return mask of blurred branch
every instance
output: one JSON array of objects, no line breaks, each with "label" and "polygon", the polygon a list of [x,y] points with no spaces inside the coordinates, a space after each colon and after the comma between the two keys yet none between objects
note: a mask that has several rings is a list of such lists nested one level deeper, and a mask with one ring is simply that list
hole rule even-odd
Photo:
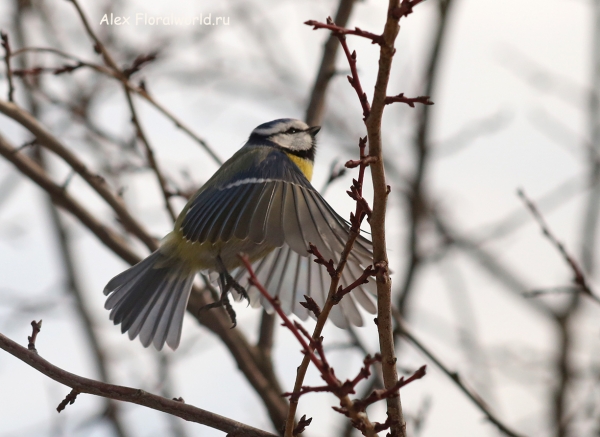
[{"label": "blurred branch", "polygon": [[8,93],[7,98],[9,102],[13,102],[14,91],[13,74],[11,67],[11,49],[9,41],[8,34],[1,32],[0,33],[1,44],[4,50],[5,55],[4,58],[6,70],[6,75],[8,83]]},{"label": "blurred branch", "polygon": [[482,137],[494,134],[507,127],[512,118],[512,114],[504,110],[500,110],[490,115],[474,120],[469,121],[468,124],[450,137],[432,144],[432,150],[433,158],[439,159],[447,157],[464,149]]},{"label": "blurred branch", "polygon": [[36,137],[36,141],[59,156],[91,186],[112,208],[125,228],[136,236],[152,251],[157,248],[157,243],[155,239],[147,234],[140,223],[129,213],[121,198],[111,191],[103,177],[91,172],[84,163],[55,137],[40,124],[33,116],[23,109],[12,103],[0,100],[0,112],[12,119],[27,129]]},{"label": "blurred branch", "polygon": [[[62,222],[56,206],[50,199],[45,198],[58,243],[60,255],[62,259],[61,265],[64,266],[64,275],[66,279],[66,288],[73,298],[79,319],[87,339],[86,344],[91,349],[93,356],[93,362],[98,372],[100,381],[105,382],[109,382],[106,357],[94,330],[94,324],[91,316],[85,304],[82,290],[77,279],[76,269],[71,250],[69,237],[66,228]],[[105,412],[108,414],[117,436],[124,437],[128,435],[117,412],[117,407],[114,403],[107,399],[106,408]],[[46,168],[43,156],[39,147],[36,151],[37,159],[42,168]]]},{"label": "blurred branch", "polygon": [[[508,289],[513,292],[521,296],[524,291],[529,289],[527,282],[510,268],[499,260],[494,254],[482,247],[480,243],[464,235],[464,232],[459,232],[455,230],[434,210],[431,214],[432,218],[437,230],[445,241],[445,245],[442,251],[429,258],[431,259],[424,258],[423,261],[433,262],[448,254],[446,253],[453,248],[457,248],[467,255],[484,270],[490,274]],[[538,301],[524,300],[528,303],[537,311],[546,316],[554,317],[552,310]]]},{"label": "blurred branch", "polygon": [[139,69],[140,65],[132,71],[129,69],[121,70],[116,63],[106,48],[94,33],[86,17],[77,0],[70,0],[74,5],[87,32],[94,42],[94,49],[101,54],[106,64],[116,73],[123,84],[124,91],[132,117],[132,122],[135,126],[138,138],[141,140],[145,148],[149,164],[156,176],[160,186],[165,202],[165,206],[174,222],[176,219],[176,215],[169,201],[169,195],[164,176],[162,174],[154,157],[154,153],[142,128],[127,84],[133,71]]},{"label": "blurred branch", "polygon": [[[411,191],[409,195],[410,233],[408,247],[409,258],[405,269],[404,278],[397,304],[401,314],[405,314],[407,310],[407,304],[413,288],[413,284],[421,259],[419,251],[419,227],[422,221],[424,204],[426,203],[425,195],[423,186],[429,161],[430,153],[430,105],[423,105],[418,108],[418,115],[414,147],[417,157],[416,170],[411,183]],[[426,65],[424,78],[425,88],[422,94],[432,97],[439,69],[442,48],[449,22],[452,0],[437,0],[438,12],[429,59]]]},{"label": "blurred branch", "polygon": [[[332,33],[325,44],[320,66],[313,86],[305,116],[306,123],[310,126],[319,125],[322,123],[328,86],[335,73],[335,66],[337,53],[339,45],[337,37]],[[354,5],[356,0],[340,0],[338,6],[335,16],[335,22],[342,27],[346,27]]]},{"label": "blurred branch", "polygon": [[[504,217],[494,222],[462,233],[470,235],[473,242],[481,245],[507,236],[519,229],[530,221],[530,214],[521,207],[518,207]],[[536,203],[540,211],[548,212],[553,211],[583,192],[588,188],[580,175],[567,179],[554,186],[537,198]]]},{"label": "blurred branch", "polygon": [[501,48],[499,55],[500,60],[504,67],[512,71],[520,79],[536,90],[559,97],[563,101],[579,109],[583,109],[589,89],[573,82],[565,76],[561,76],[535,61],[532,57],[529,57],[516,47],[506,46]]},{"label": "blurred branch", "polygon": [[134,124],[137,136],[141,141],[144,147],[149,166],[154,172],[160,187],[163,196],[165,208],[169,214],[174,223],[178,217],[170,203],[170,193],[165,178],[156,161],[153,150],[146,135],[143,130],[129,89],[125,85],[123,88],[130,111],[132,123]]},{"label": "blurred branch", "polygon": [[35,352],[31,351],[6,337],[0,333],[0,348],[24,362],[50,378],[73,389],[73,394],[86,393],[107,398],[136,404],[177,416],[189,421],[199,423],[226,432],[229,436],[268,437],[274,437],[274,435],[208,411],[175,400],[171,400],[137,389],[109,384],[75,375],[53,365],[44,359]]},{"label": "blurred branch", "polygon": [[259,364],[265,376],[269,379],[274,390],[280,393],[283,391],[280,383],[276,375],[272,359],[272,352],[274,341],[274,337],[276,326],[276,313],[270,314],[265,310],[263,308],[261,319],[259,334],[259,338],[256,346],[259,359]]},{"label": "blurred branch", "polygon": [[128,75],[121,70],[105,47],[93,31],[84,13],[77,0],[70,0],[75,7],[88,34],[94,42],[94,49],[101,54],[105,62],[114,73],[114,76],[122,82],[126,90],[131,90],[138,93],[151,103],[179,127],[195,139],[210,155],[220,166],[223,163],[212,150],[205,141],[201,139],[179,121],[168,111],[154,100],[150,96],[145,89],[145,87],[135,87],[130,85]]},{"label": "blurred branch", "polygon": [[[9,143],[4,137],[0,136],[0,155],[4,156],[7,160],[15,165],[21,172],[47,192],[50,196],[54,203],[67,210],[74,215],[104,243],[118,255],[132,264],[137,263],[140,259],[129,247],[122,238],[111,229],[107,227],[99,221],[88,211],[69,195],[63,187],[58,185],[51,180],[40,166],[32,160],[21,153]],[[2,106],[2,102],[0,102],[0,109]]]},{"label": "blurred branch", "polygon": [[[201,323],[207,327],[221,339],[228,348],[243,373],[262,399],[276,427],[280,427],[285,421],[287,409],[287,400],[280,398],[280,393],[274,390],[268,379],[262,372],[258,364],[258,360],[255,350],[238,330],[231,330],[229,321],[225,314],[217,311],[206,311],[199,315],[197,310],[211,302],[200,292],[194,289],[188,304],[188,311]],[[0,154],[15,165],[20,171],[46,191],[51,197],[54,203],[70,212],[74,215],[109,248],[119,256],[132,265],[140,261],[140,257],[132,251],[122,238],[112,230],[106,227],[69,195],[65,192],[64,188],[52,182],[40,166],[17,151],[0,135]]]},{"label": "blurred branch", "polygon": [[[57,49],[52,48],[34,47],[26,47],[12,54],[15,55],[30,52],[48,52],[74,61],[99,73],[117,80],[125,84],[128,90],[135,93],[143,98],[161,113],[202,147],[213,159],[220,166],[223,162],[214,152],[207,142],[201,138],[196,134],[170,111],[149,94],[145,87],[134,85],[128,80],[124,78],[120,71],[114,71],[107,67],[90,62],[83,61],[81,59]],[[32,70],[32,74],[40,74],[44,70]],[[50,71],[55,71],[55,68]]]},{"label": "blurred branch", "polygon": [[447,376],[454,382],[457,386],[475,405],[486,417],[492,423],[497,427],[500,432],[510,437],[521,437],[521,435],[514,432],[492,413],[488,405],[482,400],[480,396],[471,389],[467,387],[460,377],[458,373],[450,370],[426,347],[411,333],[402,320],[402,317],[398,310],[394,309],[394,317],[397,324],[397,333],[406,339],[426,356]]},{"label": "blurred branch", "polygon": [[542,232],[553,245],[555,246],[569,266],[574,276],[573,280],[583,294],[589,297],[598,303],[600,303],[600,299],[591,289],[587,282],[582,270],[574,258],[569,254],[564,246],[554,235],[549,228],[536,206],[527,196],[523,190],[519,190],[518,194],[532,214],[542,230]]}]

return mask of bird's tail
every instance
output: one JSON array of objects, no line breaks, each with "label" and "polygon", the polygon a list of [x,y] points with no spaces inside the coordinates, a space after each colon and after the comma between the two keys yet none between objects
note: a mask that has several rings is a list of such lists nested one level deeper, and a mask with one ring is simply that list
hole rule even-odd
[{"label": "bird's tail", "polygon": [[110,318],[116,324],[121,324],[122,333],[128,332],[129,338],[133,339],[139,335],[142,345],[147,348],[152,342],[157,350],[161,350],[165,342],[171,349],[176,349],[180,341],[183,319],[194,278],[196,272],[164,255],[159,251],[155,251],[145,259],[113,278],[105,287],[104,294],[109,296],[106,301],[105,308],[111,310]]}]

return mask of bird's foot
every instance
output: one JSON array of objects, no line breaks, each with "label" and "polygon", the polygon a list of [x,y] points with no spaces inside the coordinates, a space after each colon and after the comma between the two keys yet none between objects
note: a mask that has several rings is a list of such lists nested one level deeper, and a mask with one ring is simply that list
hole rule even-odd
[{"label": "bird's foot", "polygon": [[222,307],[225,309],[232,323],[232,329],[236,327],[237,323],[236,318],[236,314],[230,302],[226,292],[224,292],[219,300],[209,304],[202,306],[198,311],[198,313],[215,308]]}]

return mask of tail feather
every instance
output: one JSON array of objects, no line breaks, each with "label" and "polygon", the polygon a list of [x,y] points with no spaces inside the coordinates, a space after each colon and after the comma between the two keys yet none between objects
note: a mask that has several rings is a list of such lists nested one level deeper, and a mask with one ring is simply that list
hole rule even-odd
[{"label": "tail feather", "polygon": [[182,266],[167,262],[167,257],[157,250],[139,263],[112,279],[105,288],[104,293],[109,296],[106,301],[105,308],[111,310],[110,318],[116,324],[121,324],[121,332],[128,332],[129,338],[133,339],[139,335],[142,344],[147,348],[152,342],[157,350],[161,350],[165,343],[174,350],[179,346],[183,319],[195,273],[186,269]]}]

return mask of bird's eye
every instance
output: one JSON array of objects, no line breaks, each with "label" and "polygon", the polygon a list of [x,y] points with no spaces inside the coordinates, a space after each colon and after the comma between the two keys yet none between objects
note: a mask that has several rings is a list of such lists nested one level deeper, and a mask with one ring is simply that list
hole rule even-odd
[{"label": "bird's eye", "polygon": [[295,128],[290,128],[285,132],[289,134],[294,134],[300,132],[300,130]]}]

